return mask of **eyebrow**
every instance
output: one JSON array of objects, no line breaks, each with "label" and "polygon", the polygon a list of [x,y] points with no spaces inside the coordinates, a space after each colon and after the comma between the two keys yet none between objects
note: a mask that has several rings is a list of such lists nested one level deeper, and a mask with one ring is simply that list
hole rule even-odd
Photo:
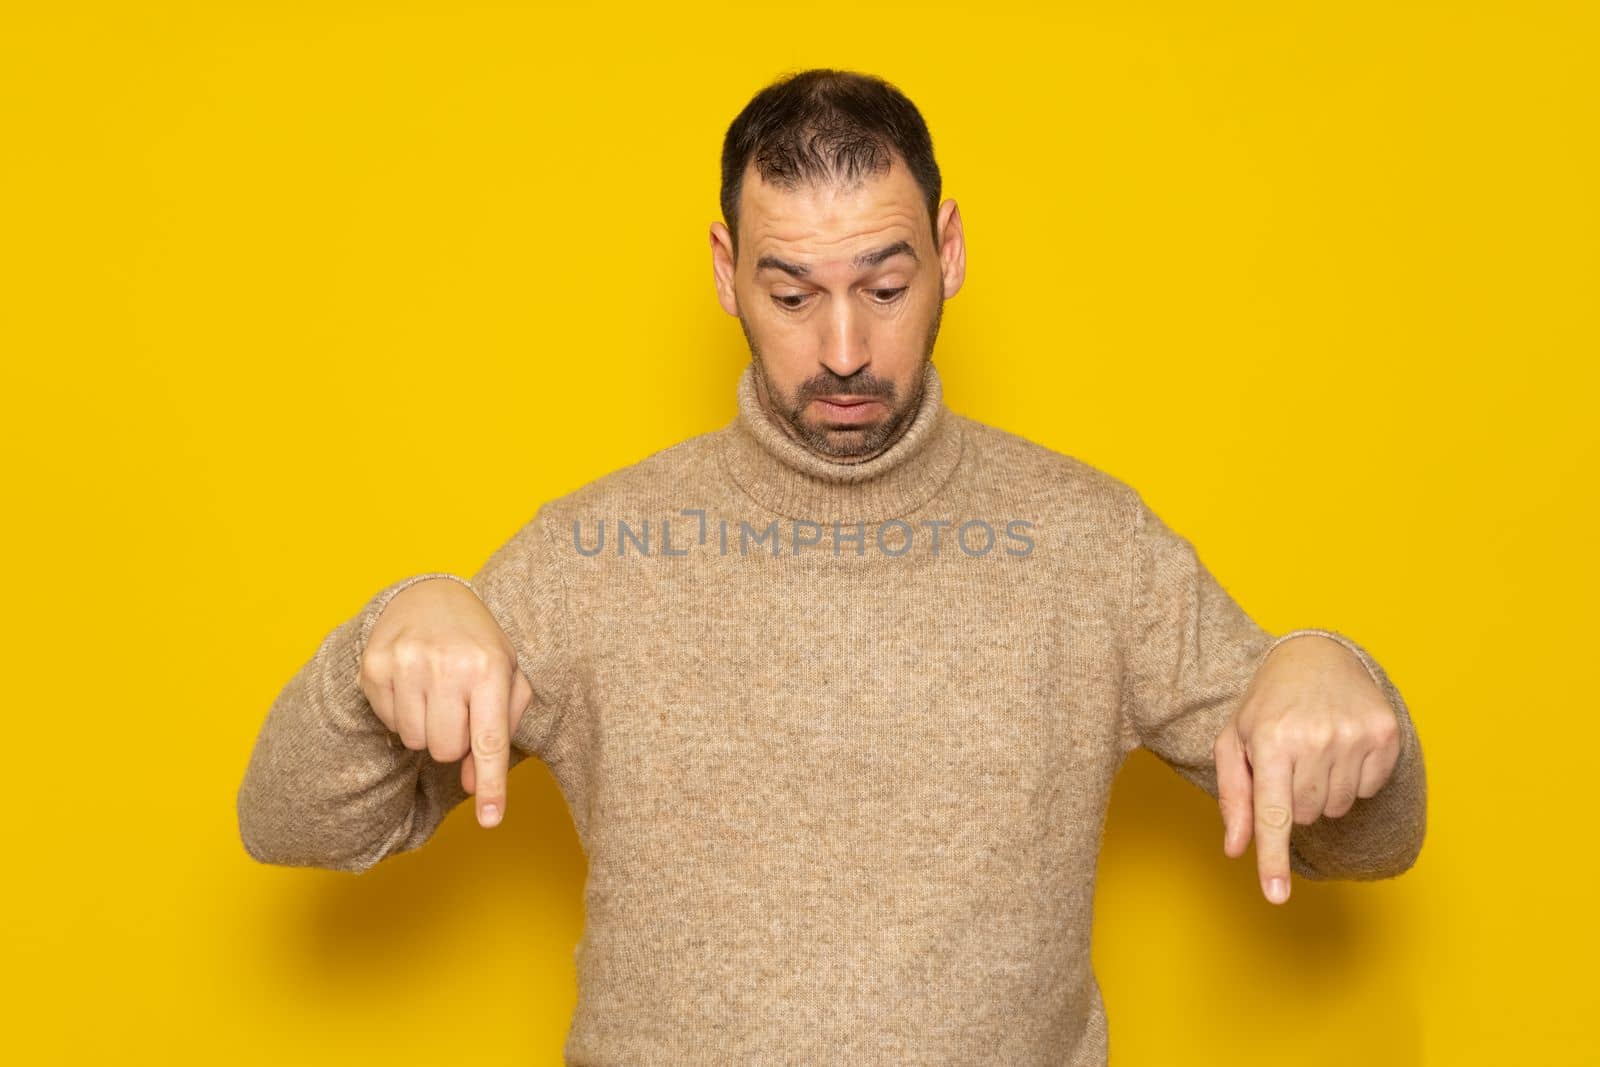
[{"label": "eyebrow", "polygon": [[[904,253],[911,256],[913,260],[917,258],[913,247],[904,239],[883,247],[861,253],[853,258],[852,265],[858,267],[867,267],[876,266],[896,255]],[[754,267],[757,273],[765,269],[777,269],[798,278],[806,276],[809,272],[809,266],[789,262],[769,254],[760,257]]]}]

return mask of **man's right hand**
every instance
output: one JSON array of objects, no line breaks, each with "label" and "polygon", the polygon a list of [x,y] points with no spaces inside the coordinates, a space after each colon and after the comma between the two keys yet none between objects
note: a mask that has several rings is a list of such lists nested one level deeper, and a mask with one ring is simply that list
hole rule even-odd
[{"label": "man's right hand", "polygon": [[446,577],[417,582],[396,594],[379,615],[362,656],[358,683],[381,722],[398,734],[408,750],[426,750],[440,763],[460,760],[463,789],[476,796],[477,819],[482,827],[495,827],[504,816],[510,757],[510,738],[531,701],[533,688],[518,666],[515,650],[491,613],[470,588]]}]

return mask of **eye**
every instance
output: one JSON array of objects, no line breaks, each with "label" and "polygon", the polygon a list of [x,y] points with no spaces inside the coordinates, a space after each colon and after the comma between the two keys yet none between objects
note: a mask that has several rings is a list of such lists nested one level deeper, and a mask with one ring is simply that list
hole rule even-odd
[{"label": "eye", "polygon": [[804,306],[805,294],[788,294],[778,295],[774,294],[772,299],[779,306],[787,310],[797,310]]},{"label": "eye", "polygon": [[908,287],[869,290],[874,294],[875,303],[888,304],[895,302],[907,291]]}]

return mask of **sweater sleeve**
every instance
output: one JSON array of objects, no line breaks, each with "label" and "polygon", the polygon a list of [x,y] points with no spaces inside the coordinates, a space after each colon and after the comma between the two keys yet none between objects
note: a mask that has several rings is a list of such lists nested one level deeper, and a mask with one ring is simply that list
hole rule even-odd
[{"label": "sweater sleeve", "polygon": [[381,612],[405,587],[430,578],[450,578],[475,591],[508,636],[534,695],[514,732],[509,756],[513,768],[529,755],[543,755],[556,726],[573,703],[566,592],[540,512],[502,545],[470,580],[445,572],[418,573],[381,588],[358,612],[335,627],[277,695],[258,734],[236,797],[239,831],[246,851],[259,862],[363,873],[388,856],[415,849],[429,839],[447,814],[468,796],[460,782],[460,762],[436,762],[427,751],[411,751],[377,716],[359,686],[360,659]]},{"label": "sweater sleeve", "polygon": [[1359,798],[1341,818],[1322,817],[1308,826],[1295,823],[1291,831],[1291,869],[1303,878],[1364,880],[1396,876],[1413,865],[1422,845],[1426,819],[1426,786],[1420,742],[1405,701],[1365,648],[1331,630],[1296,630],[1275,639],[1258,626],[1209,572],[1189,542],[1171,530],[1141,502],[1137,505],[1132,553],[1123,708],[1124,748],[1145,747],[1214,799],[1219,797],[1213,745],[1241,702],[1258,667],[1277,643],[1313,633],[1338,641],[1358,657],[1390,701],[1401,729],[1401,755],[1390,778],[1374,797]]}]

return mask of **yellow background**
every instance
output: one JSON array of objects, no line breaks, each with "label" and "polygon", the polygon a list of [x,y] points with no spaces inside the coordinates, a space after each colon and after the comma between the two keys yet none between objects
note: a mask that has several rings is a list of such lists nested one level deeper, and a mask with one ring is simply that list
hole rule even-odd
[{"label": "yellow background", "polygon": [[1113,1065],[1600,1063],[1593,901],[1595,493],[1599,264],[1595,7],[1507,3],[1078,4],[1059,11],[918,3],[602,7],[448,3],[13,5],[0,35],[0,343],[5,353],[8,821],[4,914],[7,1043],[15,1063],[558,1063],[573,991],[584,860],[554,781],[535,760],[514,775],[507,824],[484,832],[459,808],[426,847],[362,876],[257,866],[237,842],[234,794],[268,703],[324,635],[384,583],[424,569],[473,570],[545,500],[731,417],[745,341],[714,300],[706,228],[716,218],[719,139],[747,97],[780,73],[818,64],[866,69],[896,81],[924,111],[969,240],[967,287],[947,305],[937,357],[953,408],[1096,464],[1137,486],[1265,627],[1337,626],[1369,645],[1410,698],[1432,783],[1429,838],[1417,868],[1387,884],[1297,884],[1286,908],[1262,900],[1250,856],[1228,861],[1213,803],[1142,751],[1118,780],[1099,877],[1094,956],[1109,1011]]}]

